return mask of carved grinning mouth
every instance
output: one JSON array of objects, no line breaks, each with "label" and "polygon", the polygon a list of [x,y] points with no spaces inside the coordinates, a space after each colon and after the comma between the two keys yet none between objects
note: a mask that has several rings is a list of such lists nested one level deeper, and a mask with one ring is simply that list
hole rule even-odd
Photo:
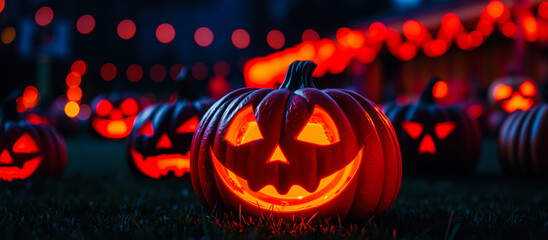
[{"label": "carved grinning mouth", "polygon": [[29,160],[24,163],[22,168],[15,166],[0,166],[0,180],[11,181],[14,179],[25,179],[27,178],[34,173],[41,163],[43,158],[39,156]]},{"label": "carved grinning mouth", "polygon": [[144,174],[152,178],[160,179],[159,178],[167,175],[171,171],[178,177],[182,177],[185,173],[190,172],[189,151],[185,154],[164,154],[153,156],[149,156],[145,158],[138,152],[132,148],[130,151],[133,160],[138,169]]},{"label": "carved grinning mouth", "polygon": [[135,115],[124,119],[115,120],[96,118],[92,120],[92,124],[94,129],[101,135],[105,137],[112,138],[124,138],[128,136],[131,132],[131,128],[135,119]]},{"label": "carved grinning mouth", "polygon": [[273,185],[267,185],[257,192],[253,191],[249,188],[248,181],[237,175],[224,166],[216,157],[212,149],[210,151],[214,167],[218,175],[226,187],[239,198],[251,205],[256,206],[263,210],[285,213],[306,210],[320,206],[330,201],[335,198],[344,191],[356,174],[360,166],[363,155],[363,147],[351,162],[341,169],[330,175],[321,179],[317,190],[313,192],[309,192],[300,186],[296,185],[292,186],[287,194],[279,194]]}]

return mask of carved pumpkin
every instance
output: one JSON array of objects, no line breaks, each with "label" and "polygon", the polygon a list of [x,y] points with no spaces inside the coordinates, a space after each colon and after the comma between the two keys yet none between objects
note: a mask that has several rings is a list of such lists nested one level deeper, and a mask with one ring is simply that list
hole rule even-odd
[{"label": "carved pumpkin", "polygon": [[498,138],[498,150],[500,163],[504,172],[510,175],[537,178],[548,178],[548,104],[545,102],[536,105],[526,111],[519,110],[510,115],[504,122],[501,127]]},{"label": "carved pumpkin", "polygon": [[290,65],[284,82],[277,90],[269,89],[244,88],[231,92],[211,107],[200,123],[193,139],[191,153],[191,180],[198,198],[205,207],[234,211],[241,209],[244,213],[256,216],[261,212],[270,212],[277,216],[288,218],[295,216],[311,216],[317,212],[319,217],[365,218],[373,214],[382,214],[390,209],[397,196],[401,180],[401,160],[398,143],[391,124],[375,104],[351,91],[332,89],[318,90],[313,85],[312,74],[316,65],[312,62],[296,62]]},{"label": "carved pumpkin", "polygon": [[506,113],[511,113],[517,110],[527,110],[533,106],[538,100],[538,86],[528,78],[523,76],[516,76],[512,75],[495,81],[491,84],[489,91],[489,100],[496,109],[503,109]]},{"label": "carved pumpkin", "polygon": [[93,129],[100,135],[106,138],[115,139],[121,139],[126,137],[130,134],[136,116],[142,109],[142,105],[139,103],[137,95],[130,93],[105,93],[97,96],[91,101],[92,113],[90,120]]},{"label": "carved pumpkin", "polygon": [[138,175],[158,179],[171,173],[176,177],[181,177],[190,171],[189,167],[190,147],[193,135],[201,118],[214,101],[211,99],[199,99],[192,83],[191,75],[184,69],[179,77],[179,99],[173,104],[158,104],[147,108],[140,113],[137,117],[131,134],[127,139],[127,159],[131,169]]},{"label": "carved pumpkin", "polygon": [[385,113],[394,125],[401,146],[404,169],[409,172],[434,174],[451,173],[460,174],[469,172],[475,169],[479,159],[481,143],[481,135],[477,123],[463,110],[457,107],[443,107],[435,104],[432,92],[433,86],[440,80],[434,77],[424,89],[417,104],[404,106],[390,105],[385,109]]},{"label": "carved pumpkin", "polygon": [[7,97],[2,107],[2,115],[0,118],[0,180],[9,181],[16,179],[25,179],[35,174],[39,174],[44,176],[53,175],[60,175],[64,169],[67,159],[67,154],[65,142],[57,132],[51,127],[41,124],[35,125],[20,119],[15,107],[16,93]]}]

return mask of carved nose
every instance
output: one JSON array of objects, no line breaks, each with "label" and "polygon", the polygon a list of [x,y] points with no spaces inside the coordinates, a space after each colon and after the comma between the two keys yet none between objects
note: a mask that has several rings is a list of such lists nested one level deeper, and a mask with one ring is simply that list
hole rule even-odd
[{"label": "carved nose", "polygon": [[8,149],[4,149],[1,154],[0,157],[0,164],[13,164],[13,160],[12,158],[7,150]]},{"label": "carved nose", "polygon": [[289,162],[286,157],[283,153],[279,145],[276,145],[276,146],[273,152],[266,163],[270,163],[278,161],[284,164],[289,164]]},{"label": "carved nose", "polygon": [[436,148],[432,137],[430,134],[426,134],[420,144],[418,150],[419,154],[429,153],[433,155],[434,154],[436,154]]},{"label": "carved nose", "polygon": [[513,112],[517,110],[521,110],[525,111],[529,109],[533,104],[532,100],[524,98],[521,94],[517,93],[514,93],[510,99],[506,103],[504,107],[507,112]]},{"label": "carved nose", "polygon": [[110,116],[110,119],[115,120],[123,119],[123,115],[121,111],[117,109],[116,109],[114,110],[113,110]]},{"label": "carved nose", "polygon": [[156,145],[156,149],[160,149],[164,148],[166,149],[170,149],[172,148],[172,144],[167,134],[165,133],[163,133],[160,138]]}]

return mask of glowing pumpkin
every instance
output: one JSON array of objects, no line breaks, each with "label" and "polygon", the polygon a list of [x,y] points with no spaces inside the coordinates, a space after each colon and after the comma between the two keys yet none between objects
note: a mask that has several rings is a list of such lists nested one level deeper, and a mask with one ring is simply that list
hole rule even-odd
[{"label": "glowing pumpkin", "polygon": [[457,107],[443,107],[435,104],[432,92],[434,85],[440,80],[434,77],[424,89],[417,104],[413,105],[398,106],[394,104],[387,106],[385,113],[394,125],[401,146],[403,163],[405,171],[416,173],[439,174],[448,173],[461,174],[473,171],[478,164],[481,144],[481,135],[478,124],[463,110]]},{"label": "glowing pumpkin", "polygon": [[142,105],[139,103],[137,95],[129,93],[108,93],[104,94],[100,94],[91,101],[92,113],[90,120],[93,128],[98,134],[106,138],[115,139],[121,139],[126,137],[130,134],[135,118],[142,109]]},{"label": "glowing pumpkin", "polygon": [[241,209],[244,213],[256,216],[261,212],[270,212],[277,216],[288,218],[295,216],[311,216],[317,212],[319,217],[366,218],[373,214],[382,214],[389,210],[397,197],[401,180],[401,160],[398,143],[391,124],[375,104],[351,91],[332,89],[318,90],[313,85],[312,74],[316,65],[312,62],[296,62],[290,65],[284,82],[277,90],[269,89],[244,88],[231,92],[211,107],[202,120],[193,138],[190,163],[192,184],[199,199],[205,207],[234,211]]},{"label": "glowing pumpkin", "polygon": [[528,78],[523,76],[513,76],[513,75],[494,81],[491,85],[489,91],[489,100],[495,109],[502,109],[508,113],[511,113],[517,110],[529,110],[534,104],[538,102],[538,86]]},{"label": "glowing pumpkin", "polygon": [[501,127],[498,138],[498,150],[500,163],[504,172],[509,175],[533,178],[548,178],[548,104],[546,102],[536,105],[526,111],[519,110],[510,115],[504,122]]},{"label": "glowing pumpkin", "polygon": [[16,105],[15,101],[16,97],[10,98],[18,94],[14,94],[7,97],[7,101],[2,105],[2,116],[0,116],[0,180],[9,181],[16,179],[25,179],[33,175],[37,174],[45,176],[52,175],[60,175],[64,169],[67,159],[67,154],[65,142],[56,131],[52,128],[42,124],[35,125],[20,119],[15,107]]},{"label": "glowing pumpkin", "polygon": [[127,159],[131,169],[138,175],[145,176],[156,179],[166,176],[171,173],[176,177],[183,177],[184,174],[189,173],[189,168],[190,147],[193,135],[201,118],[214,101],[211,99],[199,99],[192,83],[191,75],[184,69],[179,78],[179,99],[173,104],[158,104],[147,108],[140,113],[136,118],[132,132],[127,139]]}]

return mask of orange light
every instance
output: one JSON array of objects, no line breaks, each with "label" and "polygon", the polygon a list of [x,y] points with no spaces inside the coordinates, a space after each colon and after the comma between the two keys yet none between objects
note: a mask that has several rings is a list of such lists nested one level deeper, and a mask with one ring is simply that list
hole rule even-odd
[{"label": "orange light", "polygon": [[493,91],[493,96],[495,100],[500,100],[505,99],[511,96],[513,91],[512,87],[502,84],[500,84],[496,86]]},{"label": "orange light", "polygon": [[347,41],[347,35],[348,35],[353,31],[346,27],[342,27],[337,30],[336,37],[338,43],[344,46],[348,46],[349,45]]},{"label": "orange light", "polygon": [[80,87],[69,87],[67,90],[66,95],[68,100],[71,101],[77,102],[81,100],[82,95],[82,91]]},{"label": "orange light", "polygon": [[136,26],[134,22],[128,19],[127,19],[120,22],[117,27],[117,32],[120,38],[124,39],[125,40],[131,39],[135,34],[136,30]]},{"label": "orange light", "polygon": [[401,60],[406,61],[411,60],[416,54],[418,50],[416,46],[411,43],[405,42],[407,43],[402,44],[399,50],[399,55],[401,59]]},{"label": "orange light", "polygon": [[520,85],[519,91],[525,96],[527,96],[532,97],[536,95],[536,90],[535,86],[532,82],[528,81],[526,81]]},{"label": "orange light", "polygon": [[289,162],[283,153],[279,145],[276,145],[275,149],[269,158],[266,163],[268,164],[269,163],[280,162],[280,163],[289,165],[290,164]]},{"label": "orange light", "polygon": [[214,37],[212,32],[209,28],[205,27],[199,27],[195,32],[194,37],[195,41],[198,45],[202,47],[206,47],[210,45],[211,45],[212,41],[213,43]]},{"label": "orange light", "polygon": [[131,116],[136,115],[139,113],[139,106],[136,100],[132,98],[127,98],[120,104],[120,108],[122,113],[127,116]]},{"label": "orange light", "polygon": [[96,106],[96,113],[98,116],[105,117],[109,115],[113,109],[113,105],[108,100],[104,99],[101,99]]},{"label": "orange light", "polygon": [[433,155],[437,153],[436,148],[432,137],[430,134],[426,134],[421,142],[419,146],[418,151],[419,154],[423,154],[428,153]]},{"label": "orange light", "polygon": [[49,24],[53,20],[54,16],[54,14],[51,8],[49,7],[41,7],[35,14],[35,20],[37,24],[41,26],[45,26]]},{"label": "orange light", "polygon": [[274,49],[280,49],[284,46],[285,42],[285,37],[283,33],[281,31],[277,30],[271,30],[267,35],[267,42],[270,47]]},{"label": "orange light", "polygon": [[16,35],[16,31],[15,30],[13,27],[6,27],[2,32],[0,38],[3,44],[9,44],[14,41]]},{"label": "orange light", "polygon": [[435,98],[443,98],[447,96],[448,92],[448,84],[444,81],[439,81],[434,85],[433,90],[433,94]]},{"label": "orange light", "polygon": [[401,124],[402,127],[405,132],[413,139],[418,139],[420,136],[423,130],[423,126],[421,123],[408,121],[403,121]]},{"label": "orange light", "polygon": [[544,1],[539,4],[538,13],[539,16],[545,19],[548,19],[548,2],[546,1]]},{"label": "orange light", "polygon": [[517,110],[522,110],[524,111],[529,110],[534,103],[532,99],[528,98],[523,98],[520,94],[516,93],[514,93],[510,99],[504,102],[503,103],[503,109],[509,113],[511,113]]},{"label": "orange light", "polygon": [[172,149],[173,147],[172,143],[167,134],[165,133],[163,133],[159,139],[155,147],[157,149]]},{"label": "orange light", "polygon": [[27,107],[28,108],[32,108],[27,106],[29,105],[36,105],[37,102],[39,98],[39,93],[35,86],[29,86],[24,89],[22,98],[23,102]]},{"label": "orange light", "polygon": [[250,42],[250,36],[248,32],[246,30],[242,29],[236,29],[232,34],[231,38],[232,42],[235,47],[240,49],[244,49],[249,46]]},{"label": "orange light", "polygon": [[421,25],[417,22],[413,20],[409,20],[405,22],[403,26],[403,32],[405,36],[409,39],[417,39],[421,37]]},{"label": "orange light", "polygon": [[328,113],[322,108],[316,105],[312,114],[310,118],[298,135],[296,139],[300,141],[322,146],[331,145],[336,143],[340,141],[340,139],[337,127],[335,123]]},{"label": "orange light", "polygon": [[506,22],[502,27],[502,32],[506,37],[513,38],[514,36],[516,31],[516,27],[514,23],[512,22]]},{"label": "orange light", "polygon": [[186,133],[192,133],[196,130],[199,123],[199,120],[197,116],[193,116],[178,127],[175,131],[175,132],[179,134]]},{"label": "orange light", "polygon": [[71,101],[69,101],[65,106],[64,111],[67,116],[72,118],[77,116],[80,110],[78,103]]},{"label": "orange light", "polygon": [[162,154],[154,156],[149,156],[145,157],[132,148],[130,151],[131,156],[136,166],[142,173],[151,178],[158,179],[164,176],[168,175],[169,172],[173,172],[175,176],[182,177],[186,173],[190,172],[189,154],[184,155],[182,154]]},{"label": "orange light", "polygon": [[110,81],[114,79],[116,77],[117,73],[117,69],[115,65],[111,63],[105,63],[101,68],[100,73],[102,78],[106,81]]},{"label": "orange light", "polygon": [[90,15],[83,15],[78,19],[76,24],[77,28],[77,29],[80,33],[85,35],[91,33],[95,27],[96,22],[95,21],[94,17]]},{"label": "orange light", "polygon": [[527,16],[523,18],[522,23],[524,31],[524,35],[526,40],[532,42],[537,40],[538,38],[539,28],[537,20],[532,16]]},{"label": "orange light", "polygon": [[83,76],[87,73],[87,65],[85,61],[81,60],[76,60],[71,66],[71,72],[75,72],[79,74],[81,78]]},{"label": "orange light", "polygon": [[452,133],[456,127],[456,125],[455,123],[451,121],[446,121],[448,122],[443,122],[435,124],[434,127],[435,132],[439,140],[442,140],[448,137],[450,133]]},{"label": "orange light", "polygon": [[234,146],[238,146],[257,140],[263,139],[263,135],[262,135],[260,130],[251,105],[242,110],[234,117],[229,126],[228,130],[225,135],[224,138],[227,142]]},{"label": "orange light", "polygon": [[171,25],[167,23],[162,23],[164,24],[159,25],[156,30],[156,36],[159,42],[166,44],[171,42],[174,39],[175,35],[175,30],[172,25]]},{"label": "orange light", "polygon": [[79,86],[81,83],[81,76],[79,73],[75,72],[71,72],[67,75],[66,80],[66,85],[70,87]]},{"label": "orange light", "polygon": [[141,135],[150,137],[154,135],[154,130],[152,124],[150,120],[147,120],[144,125],[137,131]]},{"label": "orange light", "polygon": [[495,19],[500,17],[503,14],[505,6],[499,1],[491,1],[487,6],[487,14],[491,17]]},{"label": "orange light", "polygon": [[120,120],[112,120],[114,121],[110,121],[107,125],[107,130],[108,134],[115,136],[118,136],[125,135],[126,132],[128,132],[128,126],[124,121]]},{"label": "orange light", "polygon": [[[12,181],[14,179],[26,179],[35,172],[40,165],[42,161],[43,157],[42,156],[38,156],[26,161],[25,161],[22,167],[10,165],[6,166],[0,166],[0,180],[8,181]],[[9,164],[13,164],[13,160],[8,151],[5,148],[0,155],[0,163]]]},{"label": "orange light", "polygon": [[452,13],[448,13],[447,15],[446,13],[442,19],[442,23],[441,26],[442,28],[445,32],[453,34],[454,33],[460,28],[461,24],[461,22],[459,18],[456,14]]}]

